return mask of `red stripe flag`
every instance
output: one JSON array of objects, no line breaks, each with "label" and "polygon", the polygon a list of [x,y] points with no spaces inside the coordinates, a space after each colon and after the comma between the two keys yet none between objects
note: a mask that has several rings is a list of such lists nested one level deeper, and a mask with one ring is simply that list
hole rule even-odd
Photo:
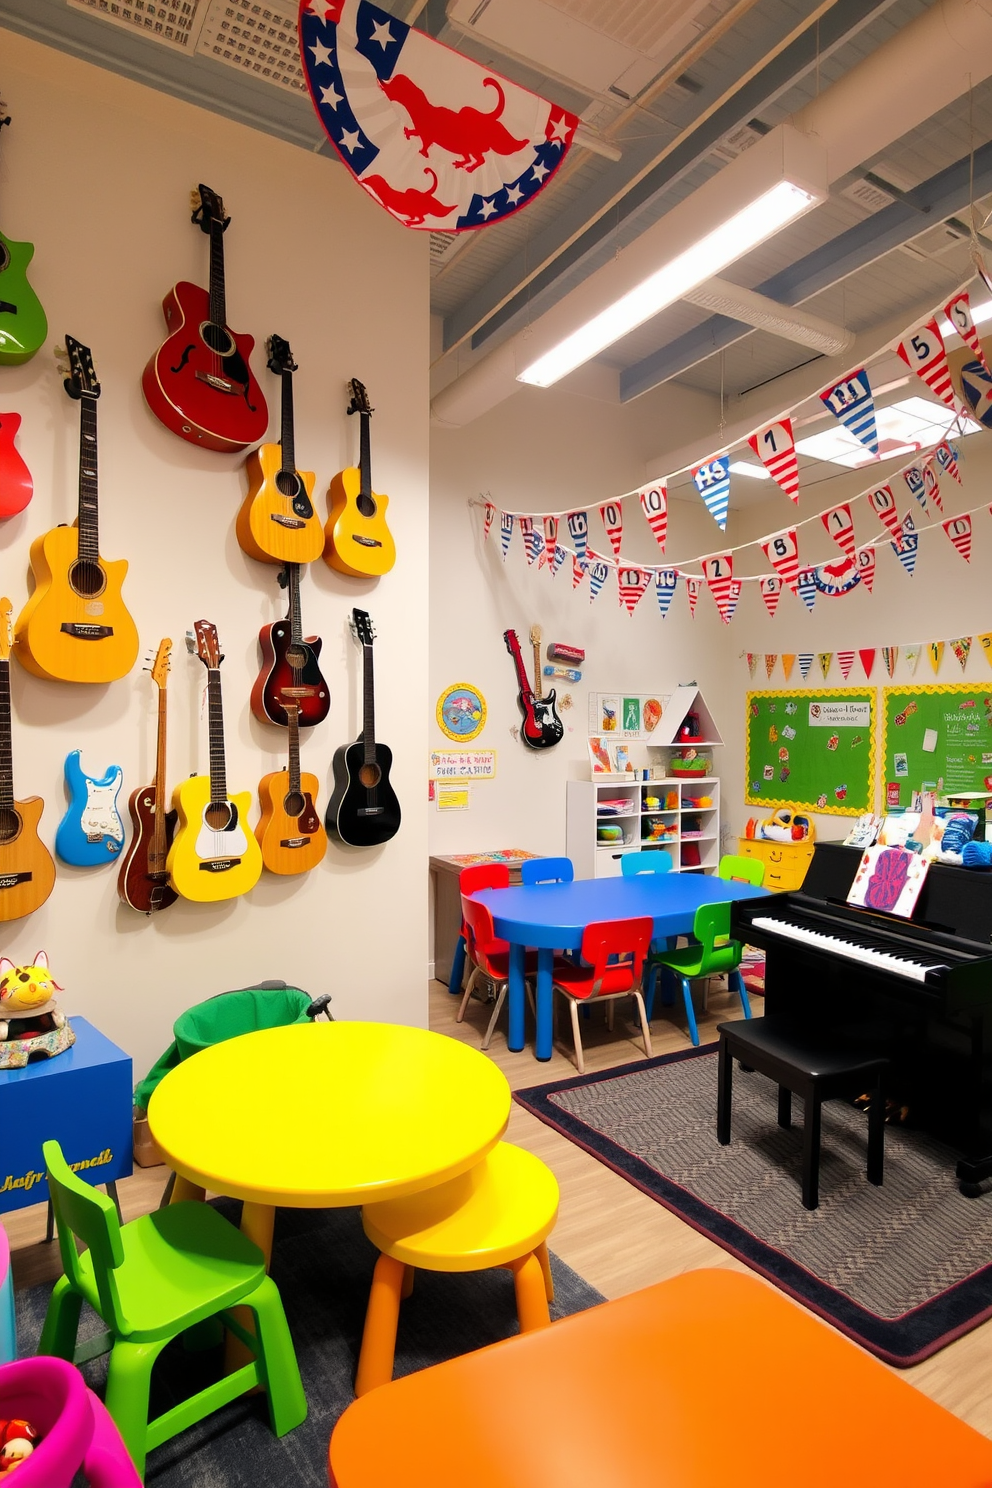
[{"label": "red stripe flag", "polygon": [[853,559],[855,554],[855,539],[852,514],[849,503],[843,503],[820,515],[827,532],[839,545],[847,557]]},{"label": "red stripe flag", "polygon": [[957,452],[948,442],[944,440],[935,450],[933,458],[937,466],[944,472],[952,477],[958,484],[962,484]]},{"label": "red stripe flag", "polygon": [[927,500],[932,500],[937,509],[942,512],[943,508],[937,472],[932,459],[927,461],[923,470],[925,495]]},{"label": "red stripe flag", "polygon": [[791,419],[785,418],[768,426],[748,439],[749,445],[784,492],[796,504],[799,498],[799,474]]},{"label": "red stripe flag", "polygon": [[768,575],[760,579],[760,592],[770,617],[774,617],[782,592],[782,579],[777,575]]},{"label": "red stripe flag", "polygon": [[936,319],[932,318],[914,327],[898,345],[896,350],[904,361],[948,407],[956,409],[957,405],[944,343]]},{"label": "red stripe flag", "polygon": [[896,542],[901,542],[903,534],[901,525],[898,518],[896,502],[890,487],[886,484],[868,493],[868,502],[872,509],[886,527]]},{"label": "red stripe flag", "polygon": [[639,498],[644,514],[662,552],[664,554],[667,532],[667,488],[665,482],[657,482],[642,488],[639,492]]},{"label": "red stripe flag", "polygon": [[798,551],[796,529],[788,529],[774,535],[760,545],[779,576],[791,589],[794,593],[798,594]]},{"label": "red stripe flag", "polygon": [[836,653],[844,681],[846,682],[849,676],[853,663],[855,652],[852,650],[844,650]]},{"label": "red stripe flag", "polygon": [[874,647],[867,649],[862,649],[858,652],[865,675],[866,679],[870,679],[874,663],[876,652]]},{"label": "red stripe flag", "polygon": [[613,550],[614,556],[619,558],[622,538],[622,510],[618,503],[610,502],[600,507],[600,514]]},{"label": "red stripe flag", "polygon": [[867,547],[859,550],[857,556],[859,576],[870,594],[872,592],[875,573],[876,559],[874,547]]},{"label": "red stripe flag", "polygon": [[730,617],[728,612],[730,595],[733,578],[733,560],[730,552],[702,559],[703,573],[724,623],[728,623]]},{"label": "red stripe flag", "polygon": [[573,553],[572,562],[572,586],[573,590],[578,587],[585,575],[586,569],[585,563],[581,560],[577,554]]},{"label": "red stripe flag", "polygon": [[988,372],[988,365],[977,328],[972,317],[968,292],[964,291],[953,298],[945,307],[944,313],[961,338],[969,347]]},{"label": "red stripe flag", "polygon": [[700,579],[692,576],[686,576],[685,581],[690,617],[694,618],[698,598],[700,590]]},{"label": "red stripe flag", "polygon": [[550,563],[553,561],[557,544],[558,518],[551,516],[543,517],[543,528],[546,560]]},{"label": "red stripe flag", "polygon": [[620,600],[631,616],[651,580],[653,571],[636,567],[620,567],[617,571]]},{"label": "red stripe flag", "polygon": [[730,586],[730,590],[727,603],[727,610],[724,616],[724,622],[729,624],[735,612],[740,596],[742,588],[742,580],[733,580]]},{"label": "red stripe flag", "polygon": [[494,518],[496,509],[492,502],[486,500],[485,505],[484,528],[484,539],[488,539]]},{"label": "red stripe flag", "polygon": [[945,532],[957,550],[966,561],[970,562],[972,542],[972,518],[968,513],[956,518],[948,519],[941,524]]}]

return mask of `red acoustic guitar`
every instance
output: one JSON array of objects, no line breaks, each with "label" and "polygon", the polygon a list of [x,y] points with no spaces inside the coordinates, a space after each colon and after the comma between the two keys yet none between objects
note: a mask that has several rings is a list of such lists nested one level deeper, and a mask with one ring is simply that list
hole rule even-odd
[{"label": "red acoustic guitar", "polygon": [[162,303],[169,336],[145,367],[141,385],[149,408],[169,430],[191,443],[219,451],[237,451],[264,438],[268,424],[268,411],[264,397],[249,364],[254,338],[233,332],[226,323],[224,252],[223,237],[231,219],[225,216],[222,199],[202,183],[192,196],[192,219],[210,239],[210,292],[186,281],[176,284]]},{"label": "red acoustic guitar", "polygon": [[14,413],[0,414],[0,518],[7,518],[16,514],[25,508],[30,501],[33,493],[33,483],[28,467],[14,445],[14,437],[21,423],[21,415]]}]

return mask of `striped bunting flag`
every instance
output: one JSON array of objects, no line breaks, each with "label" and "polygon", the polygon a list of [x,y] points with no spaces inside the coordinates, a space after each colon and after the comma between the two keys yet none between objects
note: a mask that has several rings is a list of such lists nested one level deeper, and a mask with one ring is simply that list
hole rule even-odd
[{"label": "striped bunting flag", "polygon": [[588,518],[586,511],[582,510],[569,513],[566,520],[569,532],[575,547],[576,554],[580,560],[584,560],[587,548]]},{"label": "striped bunting flag", "polygon": [[799,502],[799,474],[791,419],[785,418],[749,437],[748,443],[773,478],[784,492],[795,504]]},{"label": "striped bunting flag", "polygon": [[558,521],[556,517],[547,516],[543,518],[544,543],[546,559],[549,563],[553,561],[557,545]]},{"label": "striped bunting flag", "polygon": [[701,582],[699,578],[691,576],[686,576],[685,581],[690,618],[694,618],[699,595]]},{"label": "striped bunting flag", "polygon": [[878,455],[878,439],[875,418],[874,402],[867,371],[861,368],[819,395],[827,408],[844,426],[856,438],[874,454]]},{"label": "striped bunting flag", "polygon": [[809,568],[801,571],[798,578],[797,593],[809,611],[813,610],[816,600],[817,589],[815,577],[815,569]]},{"label": "striped bunting flag", "polygon": [[610,502],[603,505],[599,510],[615,557],[620,557],[623,524],[622,511],[619,503]]},{"label": "striped bunting flag", "polygon": [[936,464],[942,472],[948,475],[958,483],[962,484],[957,450],[945,440],[937,447],[933,457]]},{"label": "striped bunting flag", "polygon": [[774,617],[782,592],[782,579],[777,575],[768,575],[761,578],[760,583],[760,593],[770,617]]},{"label": "striped bunting flag", "polygon": [[644,593],[651,579],[651,571],[637,567],[624,567],[617,570],[620,604],[626,607],[628,614],[632,615],[637,604]]},{"label": "striped bunting flag", "polygon": [[730,591],[733,580],[733,560],[731,552],[702,559],[703,573],[724,623],[728,623],[729,617],[727,610]]},{"label": "striped bunting flag", "polygon": [[742,589],[742,581],[738,580],[733,580],[731,584],[727,602],[727,611],[725,617],[725,623],[729,624],[735,613]]},{"label": "striped bunting flag", "polygon": [[869,505],[888,531],[897,544],[902,538],[902,529],[899,522],[896,501],[890,486],[886,484],[868,492],[867,497]]},{"label": "striped bunting flag", "polygon": [[766,673],[766,677],[770,680],[773,671],[777,660],[777,654],[773,653],[766,653],[764,658]]},{"label": "striped bunting flag", "polygon": [[642,488],[638,493],[642,510],[662,553],[664,553],[667,534],[667,488],[665,482],[657,482]]},{"label": "striped bunting flag", "polygon": [[729,505],[730,477],[729,473],[730,455],[725,455],[713,459],[691,470],[691,477],[708,510],[722,530],[725,530]]},{"label": "striped bunting flag", "polygon": [[846,557],[853,559],[855,554],[855,539],[852,512],[849,503],[842,503],[821,515],[821,520],[827,532],[840,546]]},{"label": "striped bunting flag", "polygon": [[898,647],[887,646],[882,648],[882,658],[890,679],[893,678],[896,664],[898,659],[899,651]]},{"label": "striped bunting flag", "polygon": [[554,556],[551,562],[551,571],[552,577],[556,577],[565,563],[567,556],[567,550],[558,543],[555,548]]},{"label": "striped bunting flag", "polygon": [[914,465],[909,467],[902,472],[903,478],[913,496],[925,511],[927,510],[926,493],[923,468]]},{"label": "striped bunting flag", "polygon": [[874,547],[867,547],[858,550],[857,557],[860,580],[865,586],[870,594],[873,590],[876,562],[876,556]]},{"label": "striped bunting flag", "polygon": [[572,559],[572,586],[573,590],[577,588],[585,576],[586,570],[586,563],[575,552]]},{"label": "striped bunting flag", "polygon": [[794,592],[798,594],[798,551],[796,529],[792,528],[773,535],[761,543],[762,549],[778,575]]},{"label": "striped bunting flag", "polygon": [[936,318],[931,318],[915,327],[897,344],[896,351],[902,359],[943,403],[953,409],[957,407],[945,346]]},{"label": "striped bunting flag", "polygon": [[500,512],[500,536],[503,560],[505,559],[514,528],[514,518],[512,514],[504,512]]},{"label": "striped bunting flag", "polygon": [[968,291],[963,291],[952,299],[944,308],[944,313],[961,338],[974,353],[976,358],[989,370],[979,334],[972,316]]},{"label": "striped bunting flag", "polygon": [[900,541],[890,543],[893,549],[907,573],[911,576],[914,575],[918,551],[919,536],[915,528],[915,523],[911,513],[908,511],[902,526],[902,536]]},{"label": "striped bunting flag", "polygon": [[594,556],[590,549],[589,556],[591,561],[589,566],[590,582],[590,603],[597,598],[608,575],[611,566],[606,562]]},{"label": "striped bunting flag", "polygon": [[798,653],[798,659],[801,676],[804,682],[807,678],[814,658],[812,653]]},{"label": "striped bunting flag", "polygon": [[485,503],[484,528],[484,540],[488,540],[495,515],[496,509],[493,503],[487,500]]},{"label": "striped bunting flag", "polygon": [[871,674],[873,669],[876,653],[875,648],[860,649],[858,653],[865,675],[866,680],[870,680]]},{"label": "striped bunting flag", "polygon": [[939,480],[933,459],[926,461],[923,472],[926,496],[928,500],[933,502],[938,511],[944,511],[940,491]]},{"label": "striped bunting flag", "polygon": [[854,659],[855,653],[853,650],[837,651],[837,656],[843,679],[846,683],[848,679]]},{"label": "striped bunting flag", "polygon": [[966,562],[970,562],[972,543],[972,519],[969,513],[964,515],[946,520],[941,524],[947,536]]},{"label": "striped bunting flag", "polygon": [[678,580],[678,571],[674,569],[658,569],[655,573],[655,582],[656,594],[659,610],[663,618],[667,617]]},{"label": "striped bunting flag", "polygon": [[528,564],[532,565],[543,552],[544,546],[542,535],[536,531],[532,518],[528,516],[522,516],[518,518],[523,540]]}]

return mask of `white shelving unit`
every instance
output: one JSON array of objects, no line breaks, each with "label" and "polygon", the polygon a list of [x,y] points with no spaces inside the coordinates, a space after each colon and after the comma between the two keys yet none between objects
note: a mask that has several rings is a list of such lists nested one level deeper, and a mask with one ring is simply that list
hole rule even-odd
[{"label": "white shelving unit", "polygon": [[[720,781],[715,778],[673,778],[642,780],[629,775],[601,775],[590,781],[567,781],[566,851],[579,878],[621,875],[623,855],[644,850],[668,852],[674,871],[714,872],[720,857]],[[597,828],[602,825],[616,825],[623,831],[623,841],[599,842]],[[651,828],[657,822],[671,828],[673,834],[669,840],[652,839]],[[621,814],[602,810],[606,803],[626,801],[630,805]],[[712,799],[710,807],[697,807],[692,801],[701,796]],[[647,797],[658,797],[662,804],[656,809],[644,805]]]}]

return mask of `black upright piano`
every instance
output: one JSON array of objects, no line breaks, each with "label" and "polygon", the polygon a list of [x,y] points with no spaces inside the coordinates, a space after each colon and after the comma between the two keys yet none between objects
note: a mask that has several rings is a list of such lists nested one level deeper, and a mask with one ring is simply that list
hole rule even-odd
[{"label": "black upright piano", "polygon": [[731,909],[733,938],[765,950],[765,1013],[876,1045],[891,1061],[887,1093],[908,1108],[907,1124],[931,1133],[958,1151],[957,1174],[962,1194],[977,1198],[982,1180],[992,1176],[992,874],[932,863],[911,920],[848,906],[846,899],[862,855],[860,850],[833,843],[818,843],[801,890],[734,902]]}]

